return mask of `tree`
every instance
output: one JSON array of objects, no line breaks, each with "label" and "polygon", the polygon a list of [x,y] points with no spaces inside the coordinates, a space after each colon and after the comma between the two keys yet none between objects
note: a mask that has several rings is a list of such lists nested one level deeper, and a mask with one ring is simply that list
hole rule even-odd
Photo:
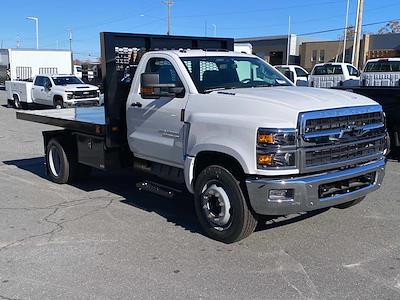
[{"label": "tree", "polygon": [[[355,27],[351,25],[349,27],[348,26],[346,30],[347,32],[347,40],[351,40],[354,39],[355,31]],[[344,40],[344,33],[340,35],[338,37],[339,40]]]},{"label": "tree", "polygon": [[384,26],[378,30],[378,34],[398,33],[400,33],[400,22],[397,20],[393,20],[391,21],[390,21]]}]

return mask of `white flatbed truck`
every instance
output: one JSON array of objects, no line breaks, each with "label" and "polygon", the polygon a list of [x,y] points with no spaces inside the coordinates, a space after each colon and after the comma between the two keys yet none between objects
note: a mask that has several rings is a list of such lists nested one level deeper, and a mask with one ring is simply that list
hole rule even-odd
[{"label": "white flatbed truck", "polygon": [[47,174],[56,183],[67,183],[87,173],[90,167],[106,170],[130,167],[139,174],[149,173],[160,179],[159,183],[145,182],[138,184],[139,188],[167,196],[173,193],[162,182],[170,182],[172,187],[177,185],[194,194],[194,204],[199,224],[209,237],[227,243],[235,242],[252,234],[261,215],[284,215],[330,207],[346,208],[357,203],[367,195],[379,188],[383,180],[385,167],[386,133],[382,108],[375,102],[363,96],[340,91],[296,87],[274,68],[256,56],[233,52],[233,40],[229,39],[111,33],[101,33],[101,42],[105,99],[105,107],[17,112],[18,119],[58,126],[65,129],[43,132]]}]

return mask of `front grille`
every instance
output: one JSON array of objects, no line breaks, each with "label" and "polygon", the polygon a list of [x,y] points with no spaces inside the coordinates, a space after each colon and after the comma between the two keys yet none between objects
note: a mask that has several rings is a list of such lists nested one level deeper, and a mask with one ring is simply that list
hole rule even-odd
[{"label": "front grille", "polygon": [[87,101],[80,101],[75,103],[75,106],[78,107],[87,107],[98,106],[99,104],[100,103],[96,100],[91,100]]},{"label": "front grille", "polygon": [[306,121],[304,132],[307,133],[313,133],[319,131],[339,129],[345,129],[351,126],[362,126],[382,123],[383,121],[381,112],[374,112],[372,113],[368,113],[362,114],[341,116],[335,117],[325,118],[311,119]]},{"label": "front grille", "polygon": [[343,108],[302,113],[299,117],[299,127],[300,137],[299,142],[301,158],[300,163],[300,168],[302,172],[311,172],[332,169],[340,167],[348,167],[356,164],[378,159],[382,157],[386,147],[386,132],[382,110],[379,105],[373,105],[349,108]]},{"label": "front grille", "polygon": [[335,164],[350,161],[366,159],[372,156],[383,153],[385,149],[385,140],[381,138],[373,140],[365,141],[359,141],[351,143],[346,144],[342,144],[330,146],[326,146],[318,149],[311,149],[305,151],[305,167],[308,168],[325,165],[331,164]]},{"label": "front grille", "polygon": [[76,91],[73,93],[74,99],[79,99],[96,98],[98,94],[98,93],[95,89],[94,91]]}]

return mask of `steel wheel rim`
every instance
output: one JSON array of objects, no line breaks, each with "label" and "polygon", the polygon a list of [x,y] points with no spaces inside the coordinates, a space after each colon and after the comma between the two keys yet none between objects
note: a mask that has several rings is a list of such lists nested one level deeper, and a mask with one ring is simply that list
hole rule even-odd
[{"label": "steel wheel rim", "polygon": [[58,177],[60,173],[61,167],[61,161],[60,154],[56,146],[51,146],[49,153],[49,160],[50,170],[55,177]]},{"label": "steel wheel rim", "polygon": [[217,230],[221,231],[229,227],[231,219],[231,204],[228,196],[226,192],[222,186],[218,186],[215,182],[211,182],[203,187],[201,197],[201,205],[203,213],[207,221],[211,226]]}]

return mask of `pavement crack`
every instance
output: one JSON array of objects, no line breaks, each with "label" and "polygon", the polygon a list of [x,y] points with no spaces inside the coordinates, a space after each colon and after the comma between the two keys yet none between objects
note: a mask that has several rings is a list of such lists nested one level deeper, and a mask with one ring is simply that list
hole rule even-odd
[{"label": "pavement crack", "polygon": [[9,300],[20,300],[20,298],[14,298],[8,297],[1,295],[0,294],[0,299]]},{"label": "pavement crack", "polygon": [[[51,224],[55,226],[52,230],[40,234],[30,235],[25,237],[17,240],[4,246],[0,247],[0,252],[9,248],[13,246],[19,245],[23,243],[28,240],[41,237],[49,236],[48,241],[49,243],[54,237],[54,235],[60,232],[64,229],[64,224],[74,222],[82,219],[99,211],[106,209],[111,205],[114,200],[112,199],[108,200],[107,204],[103,206],[99,207],[77,217],[72,219],[61,221],[62,222],[49,219],[62,209],[73,207],[93,199],[88,198],[86,199],[80,199],[69,201],[64,201],[60,203],[53,205],[45,207],[35,208],[34,207],[28,208],[0,208],[1,209],[12,209],[33,210],[38,209],[36,210],[52,209],[52,211],[40,220],[44,222]],[[73,205],[66,205],[70,203],[74,203]],[[75,203],[80,201],[82,203]]]}]

